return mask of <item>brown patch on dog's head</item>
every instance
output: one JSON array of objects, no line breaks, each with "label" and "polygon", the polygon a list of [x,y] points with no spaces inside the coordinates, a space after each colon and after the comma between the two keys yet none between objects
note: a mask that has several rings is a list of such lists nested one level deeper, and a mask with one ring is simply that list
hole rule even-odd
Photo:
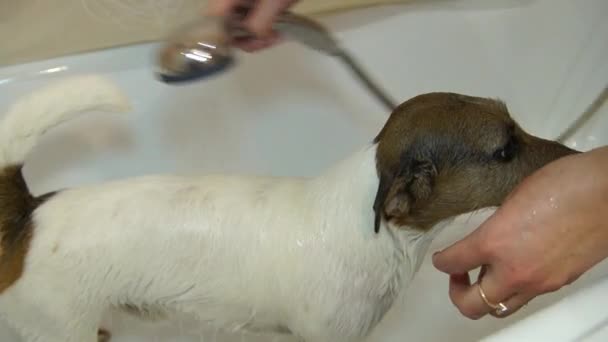
[{"label": "brown patch on dog's head", "polygon": [[577,152],[557,143],[532,136],[523,131],[511,117],[505,104],[497,100],[468,96],[452,93],[429,93],[412,98],[398,107],[393,113],[375,140],[377,144],[377,166],[380,182],[374,205],[376,233],[382,219],[393,222],[398,226],[408,226],[417,229],[426,230],[442,220],[483,208],[498,206],[521,180],[539,168],[556,159]]},{"label": "brown patch on dog's head", "polygon": [[22,276],[25,258],[28,250],[33,230],[33,224],[31,220],[31,215],[37,207],[53,194],[49,194],[38,198],[32,196],[29,191],[21,172],[21,166],[14,165],[0,169],[0,293],[10,286]]}]

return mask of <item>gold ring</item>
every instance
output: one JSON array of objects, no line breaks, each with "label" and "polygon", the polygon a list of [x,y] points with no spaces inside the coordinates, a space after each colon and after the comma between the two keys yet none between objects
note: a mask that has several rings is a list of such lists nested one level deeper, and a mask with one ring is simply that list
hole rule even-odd
[{"label": "gold ring", "polygon": [[482,299],[485,303],[488,306],[493,309],[496,315],[500,316],[506,314],[509,310],[507,306],[504,303],[500,302],[497,304],[492,303],[488,300],[486,295],[481,286],[481,282],[478,282],[477,285],[478,291]]}]

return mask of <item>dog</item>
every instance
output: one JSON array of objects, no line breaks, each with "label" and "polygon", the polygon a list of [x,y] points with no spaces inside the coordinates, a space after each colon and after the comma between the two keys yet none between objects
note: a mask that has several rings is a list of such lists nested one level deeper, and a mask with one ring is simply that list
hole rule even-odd
[{"label": "dog", "polygon": [[456,215],[498,206],[526,176],[554,160],[578,152],[560,144],[527,134],[512,118],[505,104],[498,100],[445,92],[427,93],[410,98],[393,111],[378,136],[316,177],[302,178],[214,174],[195,176],[150,175],[65,189],[38,196],[31,195],[21,170],[26,158],[44,132],[92,109],[125,114],[131,108],[128,99],[116,85],[101,76],[85,75],[58,81],[18,99],[0,122],[0,315],[29,342],[95,342],[109,335],[98,331],[102,315],[112,307],[159,318],[182,313],[219,328],[246,331],[288,333],[306,342],[353,342],[365,339],[412,280],[433,240]]}]

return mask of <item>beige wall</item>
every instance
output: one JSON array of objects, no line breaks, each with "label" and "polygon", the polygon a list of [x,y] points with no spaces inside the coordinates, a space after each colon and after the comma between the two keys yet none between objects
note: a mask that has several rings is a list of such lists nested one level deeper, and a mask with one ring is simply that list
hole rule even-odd
[{"label": "beige wall", "polygon": [[[0,65],[19,63],[45,58],[115,46],[161,39],[173,27],[198,15],[204,8],[205,0],[1,0],[0,8]],[[401,2],[406,0],[303,0],[296,8],[297,12],[314,15],[326,12],[380,4]]]}]

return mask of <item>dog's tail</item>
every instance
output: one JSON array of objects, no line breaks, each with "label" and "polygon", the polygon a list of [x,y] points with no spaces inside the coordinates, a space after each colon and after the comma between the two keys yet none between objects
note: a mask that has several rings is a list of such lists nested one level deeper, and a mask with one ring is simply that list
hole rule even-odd
[{"label": "dog's tail", "polygon": [[32,196],[22,174],[23,163],[42,135],[50,129],[81,114],[96,110],[116,112],[126,112],[130,107],[128,99],[113,83],[101,77],[95,76],[80,76],[66,79],[37,90],[19,99],[9,108],[8,112],[0,121],[0,293],[13,284],[21,275],[24,265],[24,256],[28,248],[32,232],[32,214],[39,205],[52,196],[52,194],[36,197]]},{"label": "dog's tail", "polygon": [[86,75],[65,79],[35,91],[19,99],[9,108],[8,112],[0,122],[0,168],[23,164],[28,154],[35,146],[39,138],[48,130],[64,122],[87,112],[97,110],[115,112],[126,112],[130,107],[127,97],[111,82],[103,77]]},{"label": "dog's tail", "polygon": [[106,79],[96,76],[81,76],[63,80],[37,90],[17,100],[0,121],[0,293],[13,284],[20,276],[24,268],[24,258],[32,233],[32,212],[52,194],[36,197],[32,196],[22,174],[23,163],[42,135],[51,128],[79,115],[94,110],[102,110],[122,113],[130,108],[128,100],[117,87]]}]

